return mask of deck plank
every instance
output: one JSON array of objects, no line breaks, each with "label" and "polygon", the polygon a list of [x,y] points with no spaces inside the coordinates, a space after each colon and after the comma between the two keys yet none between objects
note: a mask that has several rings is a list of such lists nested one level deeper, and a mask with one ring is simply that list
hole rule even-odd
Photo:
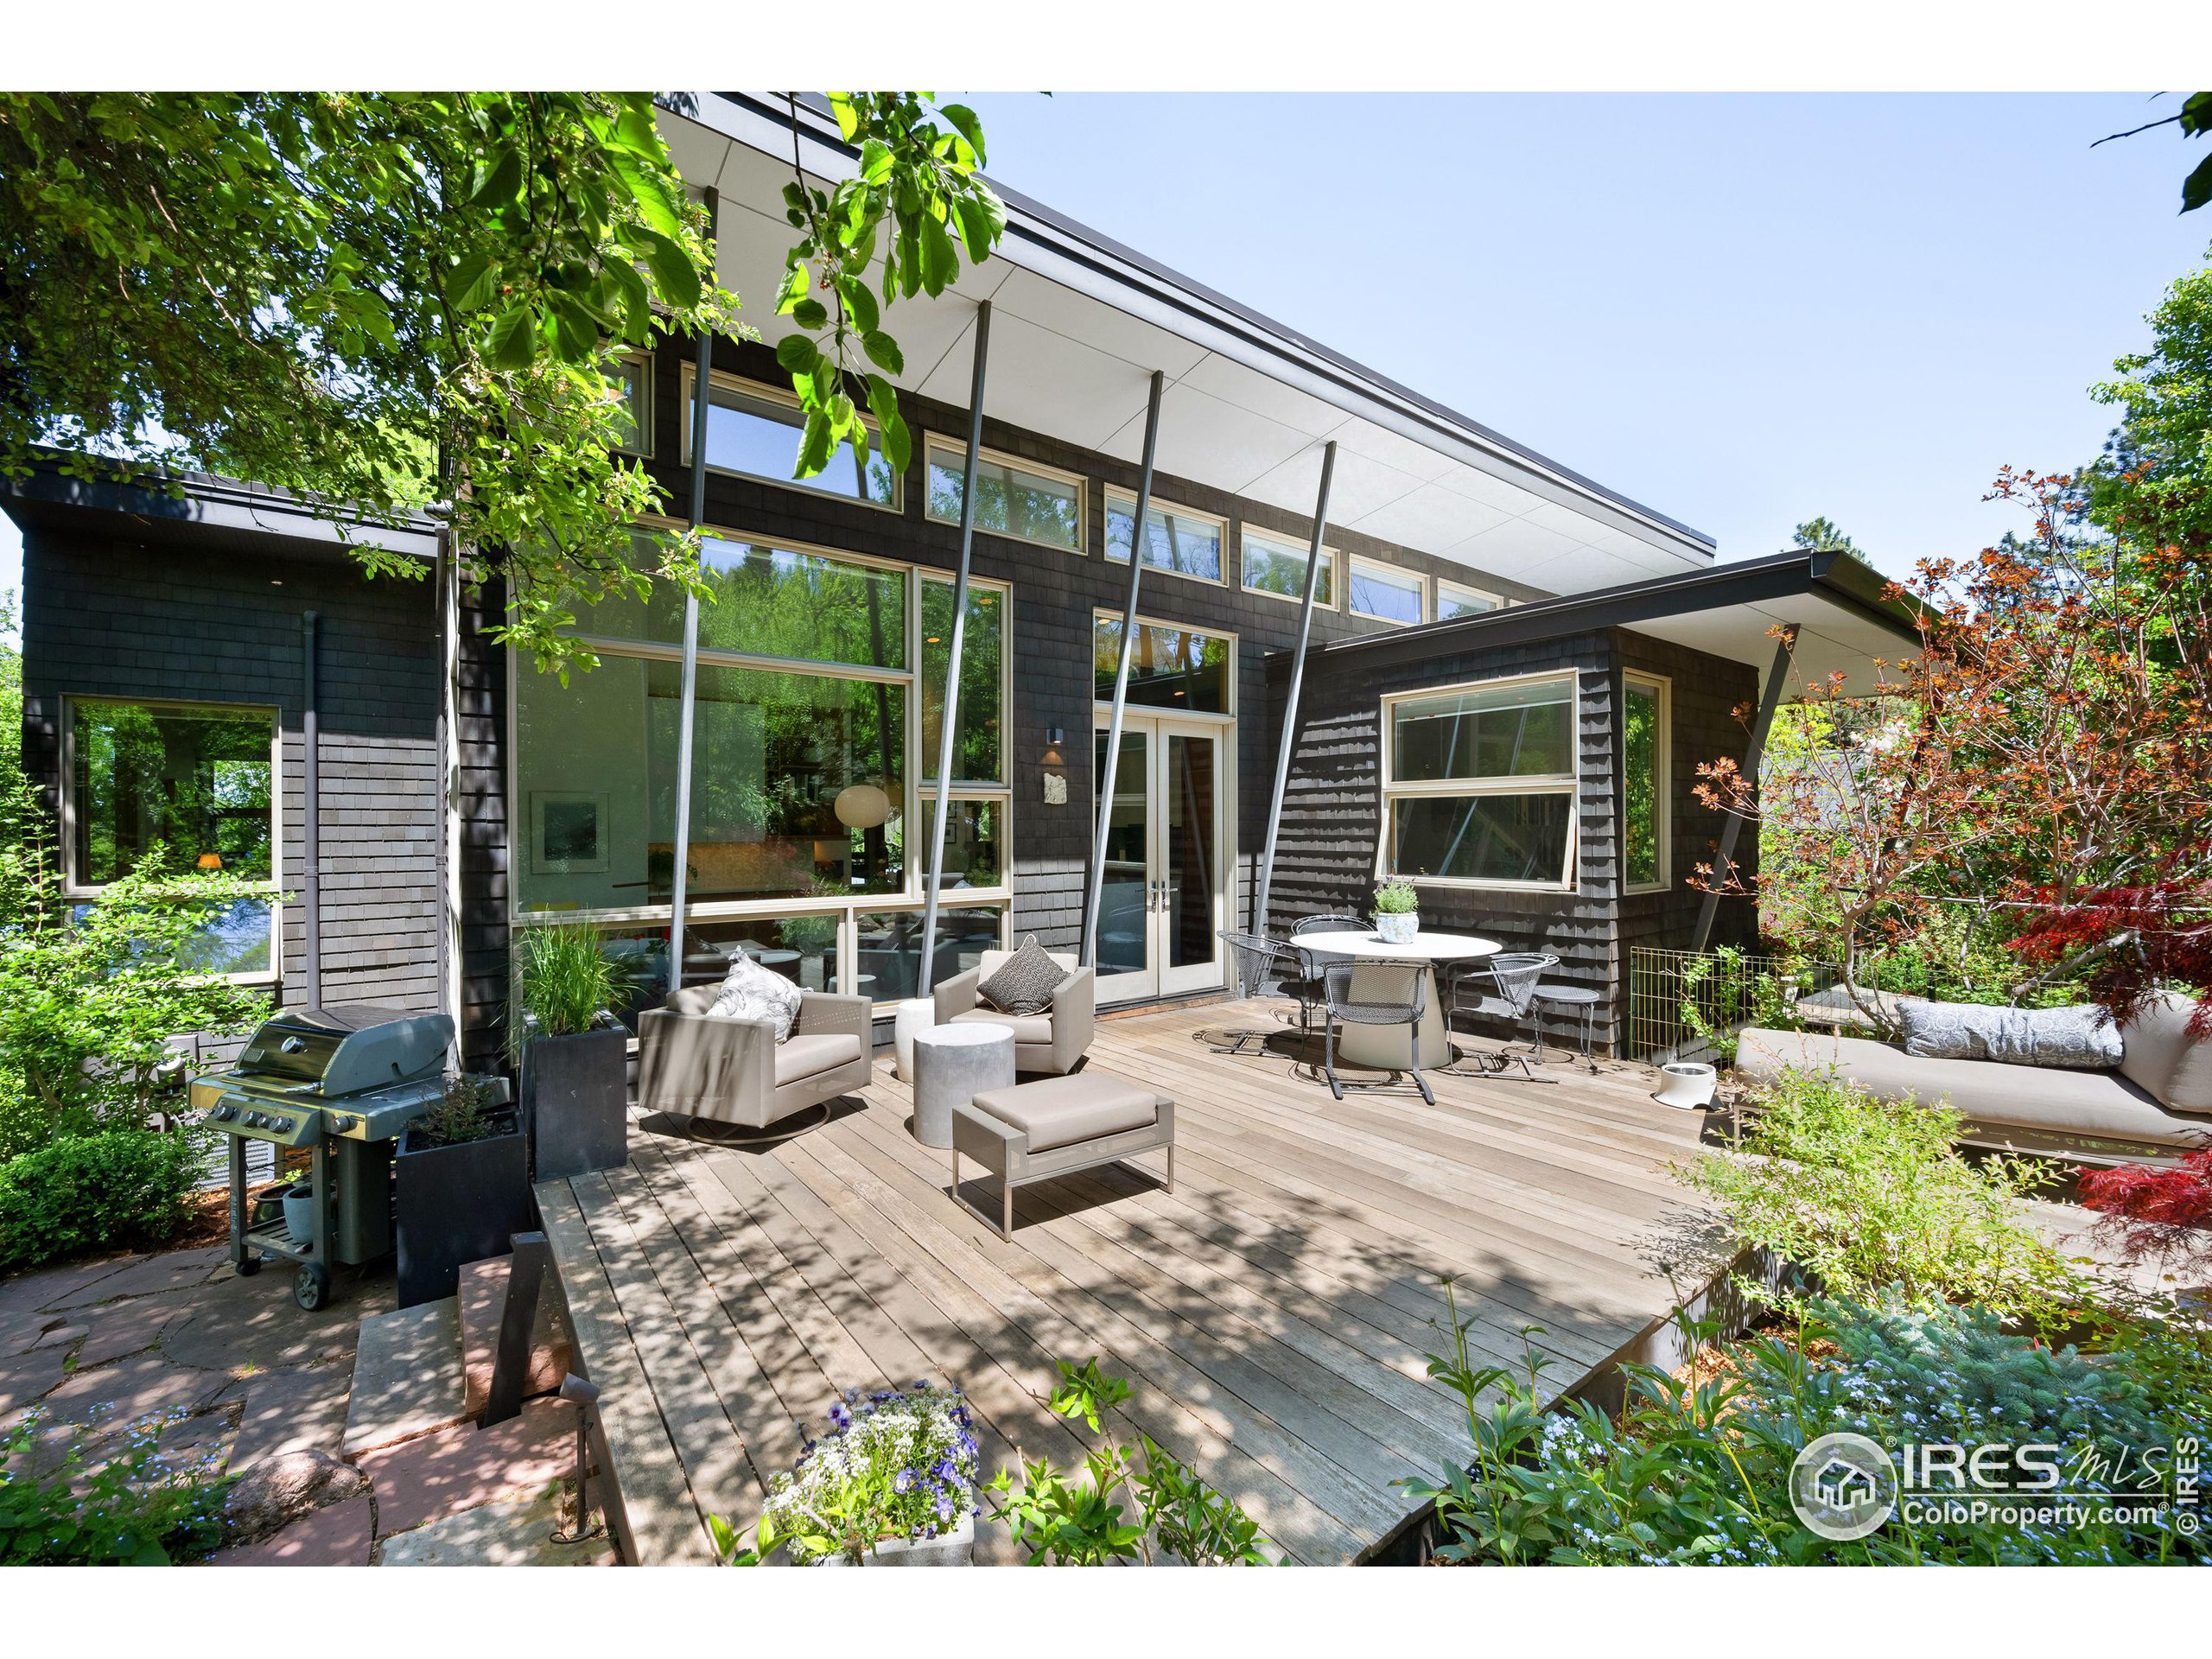
[{"label": "deck plank", "polygon": [[[1156,1155],[1035,1185],[1017,1193],[1012,1242],[948,1198],[949,1158],[910,1138],[910,1094],[885,1065],[825,1122],[760,1148],[711,1147],[686,1139],[680,1122],[639,1120],[627,1169],[549,1186],[549,1221],[588,1363],[610,1395],[605,1414],[627,1524],[654,1539],[658,1559],[703,1550],[701,1508],[749,1519],[763,1486],[797,1457],[802,1430],[838,1391],[938,1377],[960,1384],[976,1412],[987,1475],[1025,1456],[1072,1465],[1090,1435],[1047,1408],[1059,1361],[1098,1360],[1136,1390],[1107,1427],[1127,1442],[1143,1431],[1243,1504],[1294,1560],[1342,1562],[1386,1535],[1411,1506],[1393,1483],[1465,1452],[1461,1402],[1426,1376],[1426,1356],[1443,1347],[1448,1274],[1478,1355],[1517,1368],[1529,1347],[1550,1362],[1545,1389],[1571,1387],[1672,1304],[1653,1242],[1697,1215],[1667,1166],[1695,1153],[1697,1120],[1651,1103],[1645,1075],[1623,1067],[1592,1077],[1555,1065],[1556,1086],[1433,1074],[1434,1107],[1410,1091],[1332,1096],[1281,1054],[1229,1056],[1196,1039],[1204,1028],[1268,1016],[1233,1003],[1102,1020],[1092,1069],[1141,1079],[1178,1099],[1178,1192],[1163,1190]],[[1007,1542],[987,1526],[978,1554],[1004,1560]],[[988,1205],[996,1195],[979,1179],[965,1191]]]}]

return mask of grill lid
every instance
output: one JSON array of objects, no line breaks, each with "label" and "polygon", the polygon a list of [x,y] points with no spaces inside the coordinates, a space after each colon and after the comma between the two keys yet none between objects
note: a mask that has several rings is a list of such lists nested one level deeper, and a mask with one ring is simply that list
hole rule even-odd
[{"label": "grill lid", "polygon": [[454,1035],[453,1022],[444,1014],[416,1013],[374,1004],[353,1003],[283,1011],[264,1023],[244,1049],[233,1074],[241,1080],[276,1079],[313,1085],[325,1096],[345,1096],[438,1073]]}]

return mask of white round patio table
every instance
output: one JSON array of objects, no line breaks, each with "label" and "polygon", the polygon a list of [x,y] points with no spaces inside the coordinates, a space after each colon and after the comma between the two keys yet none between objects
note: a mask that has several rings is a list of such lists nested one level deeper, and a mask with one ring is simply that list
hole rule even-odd
[{"label": "white round patio table", "polygon": [[[1444,1069],[1452,1059],[1448,1023],[1435,969],[1436,964],[1491,956],[1503,949],[1500,942],[1482,937],[1421,930],[1408,943],[1393,944],[1364,929],[1307,932],[1294,937],[1288,943],[1323,961],[1332,957],[1374,959],[1375,966],[1358,969],[1353,976],[1353,994],[1381,1001],[1410,1000],[1406,970],[1385,965],[1393,963],[1425,963],[1428,982],[1419,1039],[1420,1064],[1425,1068]],[[1402,1069],[1407,1060],[1406,1041],[1397,1027],[1345,1025],[1337,1033],[1336,1052],[1346,1061],[1380,1069]]]}]

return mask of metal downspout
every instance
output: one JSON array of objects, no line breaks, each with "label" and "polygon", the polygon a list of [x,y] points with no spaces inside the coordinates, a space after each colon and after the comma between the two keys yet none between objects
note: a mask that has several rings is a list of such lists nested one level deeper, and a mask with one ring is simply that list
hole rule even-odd
[{"label": "metal downspout", "polygon": [[321,1006],[319,813],[319,721],[317,708],[318,613],[310,609],[302,613],[303,680],[302,691],[303,795],[302,889],[303,917],[303,977],[304,1007],[315,1007]]}]

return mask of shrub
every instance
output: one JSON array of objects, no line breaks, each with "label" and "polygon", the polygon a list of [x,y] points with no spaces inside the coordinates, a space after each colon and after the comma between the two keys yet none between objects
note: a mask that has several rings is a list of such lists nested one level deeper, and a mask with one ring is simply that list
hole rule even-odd
[{"label": "shrub", "polygon": [[1714,1151],[1677,1176],[1718,1201],[1730,1231],[1743,1242],[1769,1249],[1814,1274],[1834,1294],[1863,1298],[1890,1287],[1914,1302],[1970,1300],[2010,1314],[2066,1311],[2087,1294],[2071,1268],[2026,1226],[2017,1203],[2045,1179],[2033,1166],[2017,1160],[1967,1161],[1954,1147],[1961,1121],[1951,1109],[1875,1098],[1829,1072],[1789,1071],[1769,1088],[1745,1139],[1744,1152]]},{"label": "shrub", "polygon": [[181,1412],[132,1425],[121,1454],[89,1468],[78,1445],[69,1446],[60,1468],[41,1479],[20,1468],[33,1445],[41,1418],[35,1409],[0,1440],[0,1565],[162,1565],[204,1557],[222,1541],[221,1503],[228,1484],[212,1472],[220,1451],[174,1457],[159,1450],[160,1432]]},{"label": "shrub", "polygon": [[174,1235],[190,1216],[188,1198],[199,1176],[201,1138],[187,1133],[156,1134],[133,1128],[62,1138],[0,1165],[0,1270],[19,1269],[90,1249],[162,1242]]},{"label": "shrub", "polygon": [[[2202,1345],[2170,1344],[2153,1365],[2133,1347],[2094,1356],[2005,1333],[1988,1312],[1885,1300],[1874,1306],[1814,1300],[1801,1331],[1721,1345],[1686,1380],[1649,1367],[1625,1366],[1630,1398],[1617,1421],[1578,1401],[1567,1411],[1541,1411],[1537,1381],[1544,1363],[1532,1355],[1521,1374],[1468,1366],[1464,1325],[1455,1322],[1454,1353],[1429,1363],[1465,1400],[1476,1455],[1471,1469],[1447,1469],[1441,1483],[1402,1482],[1415,1497],[1433,1498],[1447,1538],[1440,1558],[1465,1564],[2041,1564],[2206,1560],[2212,1554],[2204,1537],[2120,1509],[2101,1516],[2100,1495],[2143,1501],[2142,1464],[2116,1452],[2170,1447],[2202,1432],[2197,1416],[2212,1371]],[[2067,1495],[2083,1501],[2080,1519],[2057,1526],[1997,1516],[1957,1523],[1895,1516],[1866,1540],[1838,1543],[1814,1535],[1796,1516],[1788,1483],[1799,1451],[1824,1433],[1862,1433],[1880,1445],[2030,1443],[2056,1447]],[[1683,1322],[1693,1341],[1710,1332]]]}]

